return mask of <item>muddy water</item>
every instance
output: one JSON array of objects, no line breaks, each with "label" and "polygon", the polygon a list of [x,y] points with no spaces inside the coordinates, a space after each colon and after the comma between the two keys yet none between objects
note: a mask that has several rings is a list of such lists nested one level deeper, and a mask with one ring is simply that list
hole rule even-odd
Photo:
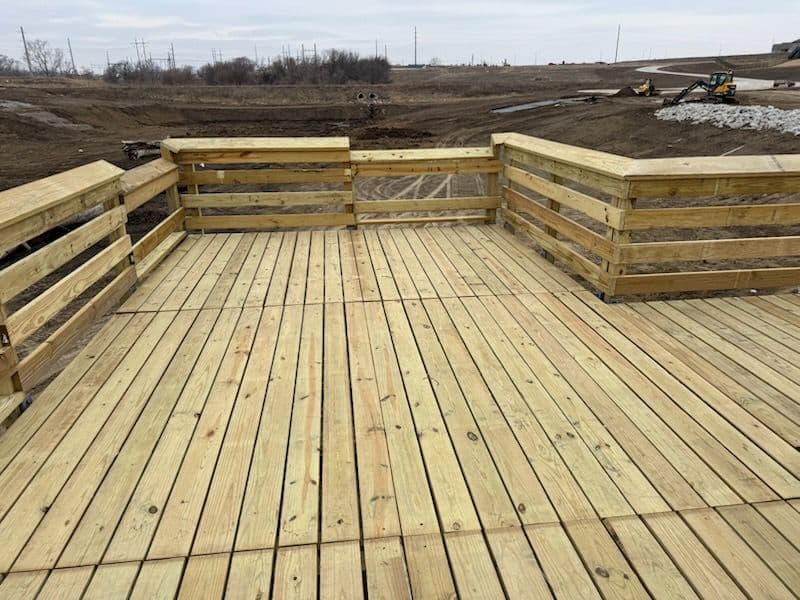
[{"label": "muddy water", "polygon": [[505,114],[545,107],[552,106],[588,103],[593,103],[599,99],[595,96],[582,96],[580,97],[570,97],[538,101],[515,105],[493,109],[490,112],[494,114]]}]

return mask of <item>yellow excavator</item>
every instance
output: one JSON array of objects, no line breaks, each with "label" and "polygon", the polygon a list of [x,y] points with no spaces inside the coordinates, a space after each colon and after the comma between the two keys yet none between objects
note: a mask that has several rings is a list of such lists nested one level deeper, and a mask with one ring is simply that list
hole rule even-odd
[{"label": "yellow excavator", "polygon": [[648,77],[643,83],[638,86],[632,86],[631,89],[635,92],[637,96],[644,96],[648,97],[656,92],[656,88],[652,79]]},{"label": "yellow excavator", "polygon": [[705,96],[695,101],[710,103],[737,103],[735,96],[737,86],[734,82],[734,76],[733,71],[726,71],[715,72],[711,74],[708,81],[702,80],[697,80],[680,92],[677,96],[670,98],[664,100],[664,105],[676,105],[680,103],[694,90],[698,88],[703,88],[706,92]]}]

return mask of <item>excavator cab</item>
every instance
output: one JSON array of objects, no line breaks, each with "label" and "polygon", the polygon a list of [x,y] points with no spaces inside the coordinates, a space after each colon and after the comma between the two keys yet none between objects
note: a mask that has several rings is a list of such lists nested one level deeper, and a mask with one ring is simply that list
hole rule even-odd
[{"label": "excavator cab", "polygon": [[723,99],[735,96],[736,85],[733,81],[733,71],[729,71],[725,72],[716,72],[711,74],[707,90],[709,94]]}]

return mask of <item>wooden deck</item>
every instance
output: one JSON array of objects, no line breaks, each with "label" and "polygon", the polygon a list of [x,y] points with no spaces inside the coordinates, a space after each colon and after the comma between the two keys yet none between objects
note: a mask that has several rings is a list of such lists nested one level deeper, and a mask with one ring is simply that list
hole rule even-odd
[{"label": "wooden deck", "polygon": [[498,226],[448,228],[191,235],[158,266],[84,350],[0,439],[0,598],[94,598],[251,598],[639,598],[792,598],[800,587],[800,300],[796,295],[606,305]]}]

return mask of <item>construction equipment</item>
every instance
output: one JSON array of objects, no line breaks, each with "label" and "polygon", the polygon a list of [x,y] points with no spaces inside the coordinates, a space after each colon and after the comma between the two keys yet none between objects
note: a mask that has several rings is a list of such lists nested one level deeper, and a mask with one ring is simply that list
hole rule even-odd
[{"label": "construction equipment", "polygon": [[697,80],[680,92],[677,96],[670,98],[664,100],[664,105],[677,105],[693,91],[698,88],[703,88],[706,92],[704,97],[694,101],[710,103],[734,103],[738,101],[735,98],[736,86],[733,71],[726,71],[715,72],[711,74],[708,81],[702,80]]},{"label": "construction equipment", "polygon": [[652,79],[648,77],[643,83],[636,87],[630,87],[635,92],[637,96],[644,96],[648,97],[656,92],[656,88]]}]

